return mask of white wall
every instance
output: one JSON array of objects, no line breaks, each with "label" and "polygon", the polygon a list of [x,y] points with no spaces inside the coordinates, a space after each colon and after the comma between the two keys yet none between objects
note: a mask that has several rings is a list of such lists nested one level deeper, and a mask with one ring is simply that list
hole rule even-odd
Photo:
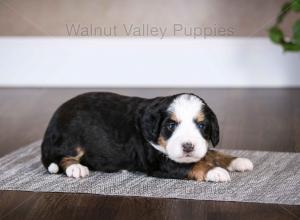
[{"label": "white wall", "polygon": [[128,39],[123,38],[117,39],[82,38],[0,38],[0,86],[38,87],[42,86],[53,87],[164,87],[300,87],[300,53],[283,53],[281,48],[273,44],[266,38],[216,38],[195,40],[182,38],[170,39]]}]

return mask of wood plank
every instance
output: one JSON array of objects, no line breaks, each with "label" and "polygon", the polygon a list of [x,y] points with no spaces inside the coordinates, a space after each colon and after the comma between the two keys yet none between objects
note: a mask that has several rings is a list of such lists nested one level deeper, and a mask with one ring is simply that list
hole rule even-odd
[{"label": "wood plank", "polygon": [[202,201],[190,200],[130,197],[92,195],[84,194],[58,193],[41,193],[19,192],[0,191],[0,208],[1,206],[0,217],[3,219],[21,219],[25,220],[56,219],[129,219],[219,219],[225,220],[240,219],[296,219],[300,214],[299,206],[283,206],[271,204],[246,203],[230,202]]}]

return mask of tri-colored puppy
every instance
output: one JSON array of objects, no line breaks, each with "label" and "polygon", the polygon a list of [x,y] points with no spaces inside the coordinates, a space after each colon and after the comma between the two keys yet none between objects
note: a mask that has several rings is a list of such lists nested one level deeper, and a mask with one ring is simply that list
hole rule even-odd
[{"label": "tri-colored puppy", "polygon": [[76,178],[88,176],[90,170],[109,172],[123,170],[143,172],[150,176],[165,178],[188,179],[200,181],[230,181],[229,171],[244,171],[253,169],[253,164],[249,159],[230,156],[209,149],[209,145],[216,146],[219,141],[219,128],[216,116],[203,99],[193,94],[179,94],[171,96],[148,99],[136,97],[129,97],[116,94],[99,92],[80,95],[64,103],[54,114],[47,128],[42,145],[42,162],[50,173],[64,172],[67,176]]}]

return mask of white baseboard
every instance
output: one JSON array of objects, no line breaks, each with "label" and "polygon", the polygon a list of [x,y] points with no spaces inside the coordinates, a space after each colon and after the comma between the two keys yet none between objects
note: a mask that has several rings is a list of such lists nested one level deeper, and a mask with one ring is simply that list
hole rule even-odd
[{"label": "white baseboard", "polygon": [[140,39],[130,39],[126,38],[114,39],[86,38],[9,38],[1,37],[0,42],[0,86],[27,87],[163,87],[300,87],[300,53],[284,53],[280,47],[271,43],[268,38],[215,38],[194,40],[181,38],[160,40],[148,38]]}]

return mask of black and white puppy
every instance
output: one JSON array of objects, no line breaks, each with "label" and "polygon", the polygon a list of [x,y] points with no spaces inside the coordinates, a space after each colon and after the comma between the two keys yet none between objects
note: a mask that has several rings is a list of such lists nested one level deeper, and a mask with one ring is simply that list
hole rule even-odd
[{"label": "black and white puppy", "polygon": [[116,94],[99,92],[82,94],[68,101],[58,108],[51,120],[45,133],[42,145],[42,162],[50,173],[65,172],[67,176],[76,178],[88,176],[90,170],[109,172],[123,170],[143,172],[150,176],[166,178],[187,179],[202,181],[230,181],[229,171],[244,171],[253,169],[253,164],[249,159],[230,156],[209,149],[209,145],[216,146],[219,141],[219,128],[216,116],[203,99],[193,94],[179,94],[171,96],[148,99],[136,97],[129,97]]}]

